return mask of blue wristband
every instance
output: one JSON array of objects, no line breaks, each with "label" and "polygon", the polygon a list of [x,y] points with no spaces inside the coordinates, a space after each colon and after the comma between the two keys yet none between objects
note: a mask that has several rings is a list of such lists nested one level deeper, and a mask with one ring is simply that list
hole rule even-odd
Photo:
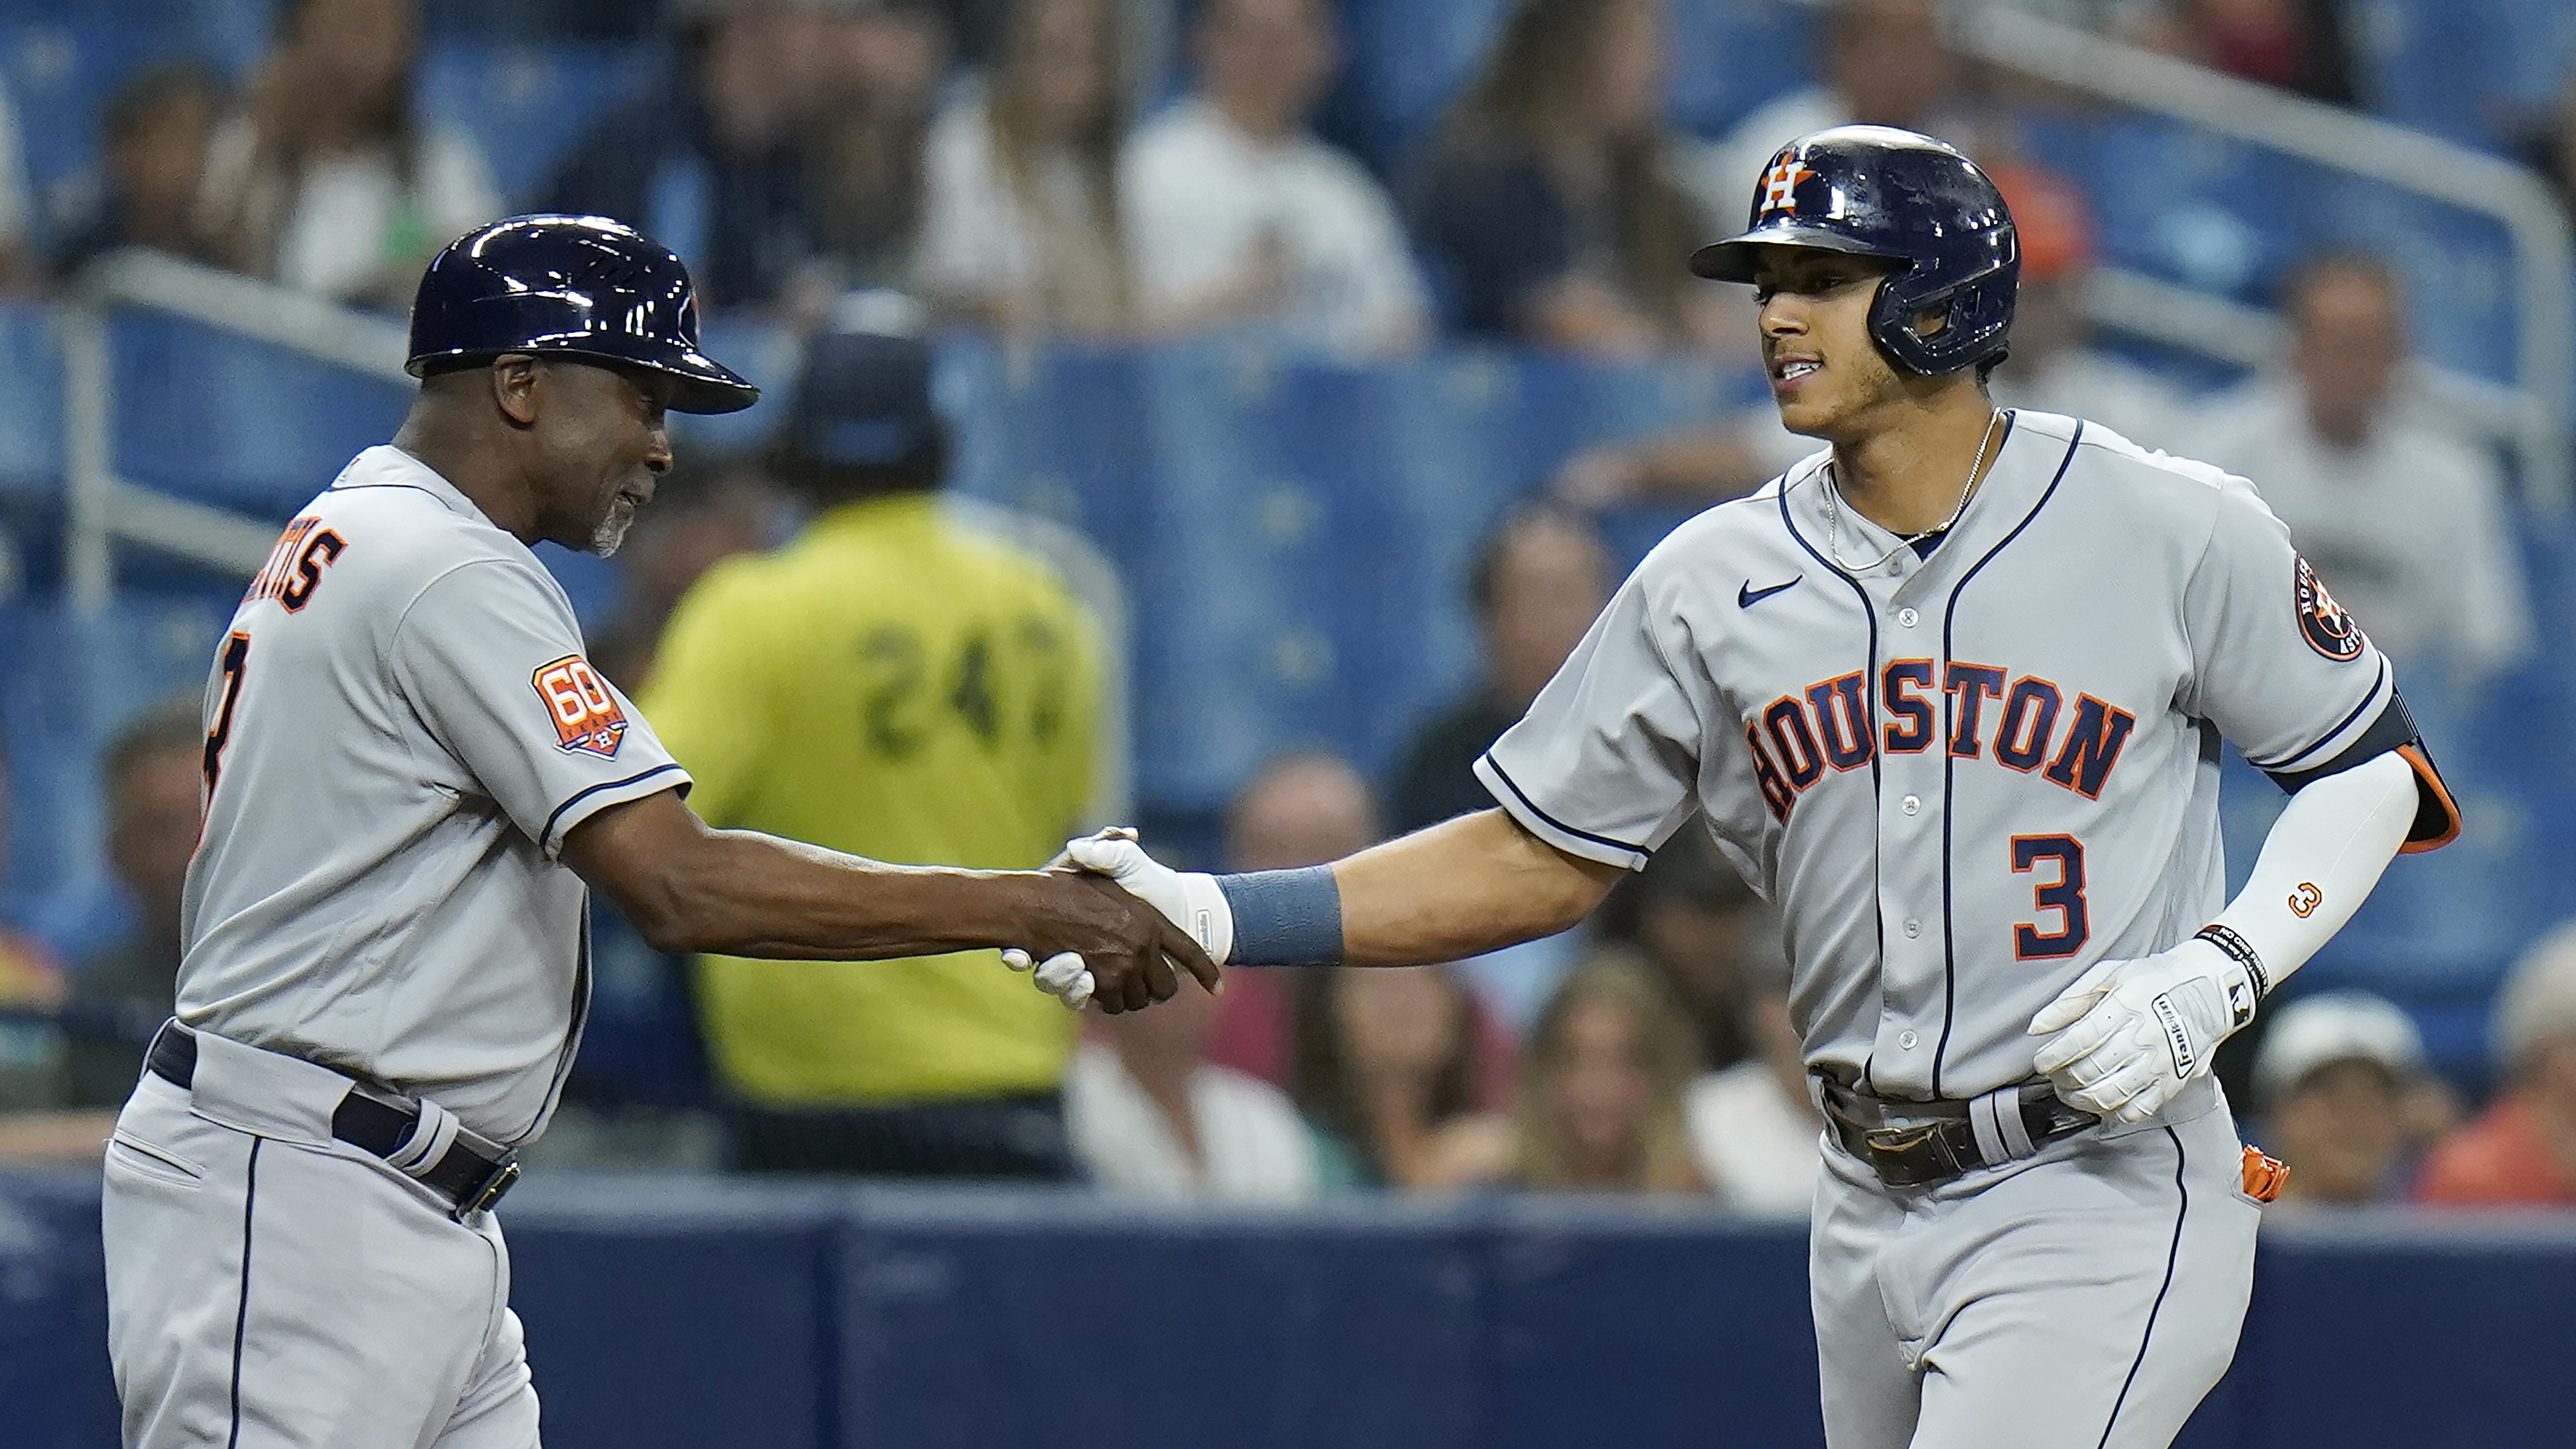
[{"label": "blue wristband", "polygon": [[1234,935],[1229,960],[1236,963],[1293,966],[1338,965],[1343,953],[1341,910],[1337,884],[1329,865],[1218,876],[1214,879],[1232,914]]}]

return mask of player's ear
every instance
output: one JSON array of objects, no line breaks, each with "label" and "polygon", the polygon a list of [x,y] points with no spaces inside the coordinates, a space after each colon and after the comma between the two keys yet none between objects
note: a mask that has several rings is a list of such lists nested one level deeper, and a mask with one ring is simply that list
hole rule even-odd
[{"label": "player's ear", "polygon": [[541,360],[523,352],[497,356],[489,366],[488,375],[496,406],[513,422],[523,427],[534,424],[540,411],[538,393],[544,370]]}]

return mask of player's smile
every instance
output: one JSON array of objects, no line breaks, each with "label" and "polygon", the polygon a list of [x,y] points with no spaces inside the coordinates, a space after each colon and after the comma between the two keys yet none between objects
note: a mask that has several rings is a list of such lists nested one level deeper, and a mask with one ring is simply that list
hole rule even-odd
[{"label": "player's smile", "polygon": [[[1868,361],[1876,360],[1867,332],[1869,311],[1886,264],[1875,258],[1800,246],[1763,245],[1757,254],[1755,276],[1766,377],[1785,426],[1792,432],[1821,436],[1818,430],[1851,413],[1871,393]],[[1835,358],[1864,360],[1860,371],[1829,365]]]},{"label": "player's smile", "polygon": [[1798,392],[1800,384],[1822,370],[1823,359],[1808,353],[1779,352],[1770,357],[1768,370],[1775,397],[1784,401]]}]

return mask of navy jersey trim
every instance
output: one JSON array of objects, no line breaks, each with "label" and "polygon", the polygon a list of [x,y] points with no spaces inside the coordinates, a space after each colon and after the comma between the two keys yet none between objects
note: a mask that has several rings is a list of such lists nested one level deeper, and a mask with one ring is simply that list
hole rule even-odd
[{"label": "navy jersey trim", "polygon": [[253,1135],[247,1158],[238,1301],[230,1380],[230,1425],[226,1449],[237,1449],[241,1431],[241,1392],[252,1252],[252,1232],[256,1193],[256,1166],[264,1138]]},{"label": "navy jersey trim", "polygon": [[[1955,1024],[1956,972],[1956,915],[1954,901],[1954,843],[1956,757],[1947,746],[1956,729],[1954,693],[1943,690],[1943,730],[1940,743],[1943,755],[1942,857],[1943,942],[1943,1022],[1930,1077],[1931,1095],[1941,1097],[1941,1078]],[[2008,548],[2053,499],[2082,443],[2086,424],[2079,419],[2059,464],[2046,489],[2021,521],[1961,575],[1945,602],[1942,637],[1942,657],[1945,665],[1956,658],[1954,634],[1956,607],[1964,591],[1982,569]]]},{"label": "navy jersey trim", "polygon": [[539,845],[555,838],[557,825],[567,813],[585,800],[601,792],[619,789],[639,783],[664,773],[682,773],[682,767],[675,762],[660,765],[623,779],[595,784],[584,789],[565,799],[549,816],[539,837]]},{"label": "navy jersey trim", "polygon": [[[1836,561],[1815,549],[1799,530],[1787,502],[1787,489],[1782,490],[1777,501],[1783,526],[1794,542],[1831,574],[1846,583],[1858,599],[1867,630],[1866,679],[1878,679],[1876,620],[1877,610],[1864,585]],[[1882,977],[1885,971],[1886,945],[1884,912],[1880,908],[1884,854],[1873,832],[1871,914],[1877,959]],[[1881,796],[1883,755],[1878,713],[1879,689],[1867,689],[1870,758],[1874,821]],[[1871,1087],[1874,1059],[1863,1062],[1862,1081],[1864,1089]],[[2007,437],[2011,428],[2008,414]]]},{"label": "navy jersey trim", "polygon": [[2107,1419],[2097,1449],[2107,1445],[2129,1392],[2143,1364],[2162,1305],[2168,1294],[2175,1274],[2188,1208],[2189,1197],[2185,1176],[2187,1154],[2179,1136],[2170,1125],[2162,1129],[2174,1145],[2177,1159],[2174,1178],[2178,1199],[2175,1222],[2162,1282],[2146,1321],[2139,1348]]},{"label": "navy jersey trim", "polygon": [[2323,749],[2367,712],[2385,687],[2393,699],[2395,693],[2389,662],[2382,655],[2378,677],[2359,702],[2333,727],[2319,736],[2311,744],[2269,764],[2257,764],[2257,768],[2277,778],[2283,772],[2294,770],[2300,763]]},{"label": "navy jersey trim", "polygon": [[1644,859],[1651,859],[1652,850],[1574,827],[1560,820],[1536,804],[1488,751],[1482,758],[1492,772],[1533,815],[1552,828],[1570,836],[1610,848],[1632,853]]},{"label": "navy jersey trim", "polygon": [[2392,691],[2378,717],[2353,741],[2325,763],[2306,769],[2271,769],[2264,772],[2287,793],[2295,793],[2309,784],[2355,767],[2380,754],[2418,741],[2421,735],[2402,697]]},{"label": "navy jersey trim", "polygon": [[364,491],[398,489],[421,492],[439,502],[444,507],[454,511],[449,499],[435,490],[418,484],[403,483],[347,484],[335,483],[325,492]]},{"label": "navy jersey trim", "polygon": [[592,905],[589,893],[584,893],[575,981],[572,990],[570,1021],[546,1095],[525,1130],[507,1142],[515,1147],[533,1133],[559,1103],[585,1031],[593,994],[593,940]]},{"label": "navy jersey trim", "polygon": [[2399,693],[2393,687],[2378,717],[2352,742],[2323,764],[2302,770],[2266,769],[2265,773],[2286,792],[2295,793],[2313,783],[2351,769],[2392,751],[2405,759],[2417,778],[2418,808],[2401,849],[2406,853],[2419,853],[2449,843],[2461,828],[2460,810],[2421,740],[2420,730]]}]

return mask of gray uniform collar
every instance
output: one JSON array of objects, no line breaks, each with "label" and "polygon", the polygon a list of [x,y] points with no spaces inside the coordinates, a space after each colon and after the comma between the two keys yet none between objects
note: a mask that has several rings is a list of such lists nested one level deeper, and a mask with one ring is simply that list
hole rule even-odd
[{"label": "gray uniform collar", "polygon": [[1840,509],[1840,547],[1844,559],[1870,558],[1895,547],[1894,555],[1873,569],[1855,571],[1833,560],[1828,549],[1829,528],[1824,454],[1785,474],[1778,502],[1784,523],[1800,545],[1830,572],[1879,589],[1923,587],[1933,580],[1956,578],[2019,531],[2048,499],[2070,456],[2080,425],[2075,419],[2005,409],[2006,430],[1985,480],[1942,542],[1927,560],[1911,548],[1895,548],[1899,536],[1865,519],[1847,505]]},{"label": "gray uniform collar", "polygon": [[489,527],[498,528],[471,500],[434,469],[406,451],[391,444],[370,446],[357,455],[330,486],[332,492],[385,487],[405,487],[429,494],[452,511]]}]

